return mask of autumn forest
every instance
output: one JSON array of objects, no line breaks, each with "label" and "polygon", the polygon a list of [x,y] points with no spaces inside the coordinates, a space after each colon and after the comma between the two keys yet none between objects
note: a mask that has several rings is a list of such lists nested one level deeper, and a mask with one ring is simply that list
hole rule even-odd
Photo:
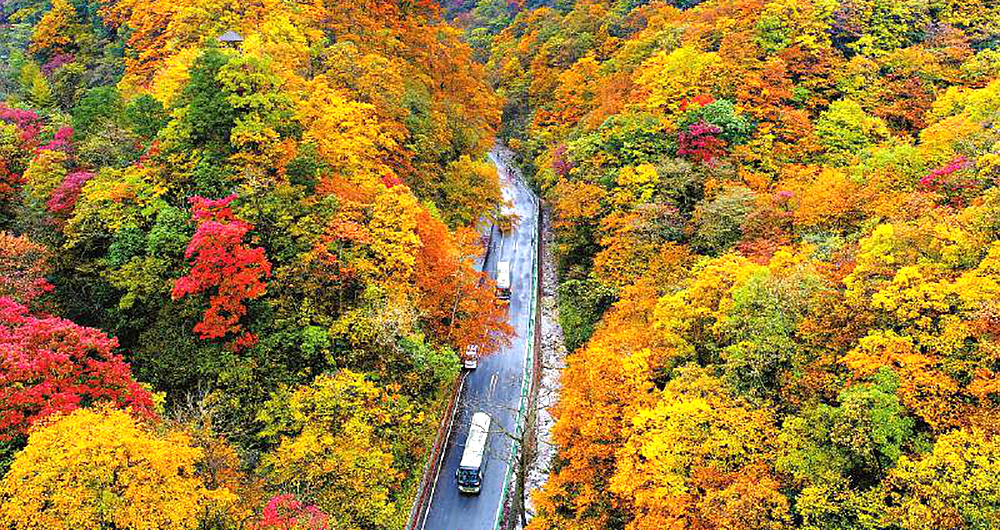
[{"label": "autumn forest", "polygon": [[505,207],[504,180],[487,155],[499,142],[509,148],[551,221],[558,318],[567,352],[547,438],[556,451],[543,486],[532,491],[527,530],[991,530],[1000,522],[1000,2],[982,0],[0,0],[0,530],[400,530],[409,520],[469,345],[488,358],[516,335],[480,261]]}]

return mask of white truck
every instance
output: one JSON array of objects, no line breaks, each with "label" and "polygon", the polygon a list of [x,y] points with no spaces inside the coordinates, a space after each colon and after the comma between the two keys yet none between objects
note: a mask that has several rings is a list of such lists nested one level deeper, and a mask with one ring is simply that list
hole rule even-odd
[{"label": "white truck", "polygon": [[478,367],[479,355],[479,349],[478,345],[472,344],[466,350],[463,359],[463,367],[466,369],[473,370]]},{"label": "white truck", "polygon": [[511,287],[510,264],[508,261],[500,261],[497,265],[496,288],[496,298],[503,301],[508,301],[511,297]]}]

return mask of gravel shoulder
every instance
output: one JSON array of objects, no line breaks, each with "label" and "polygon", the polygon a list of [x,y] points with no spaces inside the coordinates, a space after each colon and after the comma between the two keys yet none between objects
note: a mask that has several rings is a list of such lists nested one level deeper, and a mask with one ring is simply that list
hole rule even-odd
[{"label": "gravel shoulder", "polygon": [[[543,486],[548,478],[552,463],[557,449],[551,441],[551,433],[555,420],[551,413],[551,408],[557,403],[560,387],[560,378],[567,354],[559,321],[557,298],[558,279],[555,259],[553,254],[554,238],[551,228],[552,218],[551,207],[543,204],[541,213],[542,219],[542,246],[541,250],[542,268],[541,297],[540,301],[541,315],[540,327],[541,335],[540,352],[540,369],[532,434],[532,457],[529,462],[526,480],[526,486],[529,491],[533,491]],[[529,521],[534,512],[530,496],[526,501],[526,510]]]}]

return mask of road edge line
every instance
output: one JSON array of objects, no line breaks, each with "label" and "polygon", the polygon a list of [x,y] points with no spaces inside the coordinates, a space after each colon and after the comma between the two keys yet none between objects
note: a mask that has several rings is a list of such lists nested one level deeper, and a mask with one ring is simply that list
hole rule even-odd
[{"label": "road edge line", "polygon": [[532,401],[532,394],[536,389],[534,382],[534,364],[538,354],[537,348],[540,320],[535,318],[539,312],[541,276],[540,264],[541,234],[541,198],[536,195],[532,189],[525,187],[534,200],[536,223],[532,244],[534,252],[535,267],[532,273],[531,302],[529,308],[529,336],[530,341],[525,350],[521,395],[515,428],[515,438],[512,442],[510,457],[505,474],[501,497],[494,520],[493,530],[501,530],[504,512],[510,494],[509,490],[513,467],[513,461],[523,449],[517,441],[516,436],[523,436],[528,414],[525,409]]},{"label": "road edge line", "polygon": [[[458,398],[464,388],[465,372],[460,377],[460,381],[457,392],[455,394],[455,403],[448,422],[445,438],[441,446],[438,459],[436,466],[437,467],[427,500],[422,505],[428,504],[426,502],[432,500],[441,471],[444,457],[446,453],[446,448],[450,439],[450,436],[458,408]],[[425,527],[428,510],[423,510],[423,517],[419,529],[424,530]]]},{"label": "road edge line", "polygon": [[[450,406],[452,410],[451,417],[448,421],[444,442],[441,444],[441,426],[440,424],[431,450],[439,452],[437,468],[434,472],[434,478],[429,495],[427,494],[428,478],[431,471],[431,464],[433,457],[427,459],[407,522],[404,530],[418,530],[417,522],[421,521],[419,530],[423,530],[427,518],[426,506],[432,499],[440,473],[440,467],[451,432],[461,392],[464,387],[465,373],[464,368],[460,368],[459,378],[456,382],[458,386],[456,391],[453,383],[453,393],[450,399]],[[489,223],[489,232],[485,246],[480,272],[485,272],[492,250],[492,245],[496,228],[495,223]],[[480,277],[480,285],[485,277]],[[443,423],[446,418],[442,418]]]}]

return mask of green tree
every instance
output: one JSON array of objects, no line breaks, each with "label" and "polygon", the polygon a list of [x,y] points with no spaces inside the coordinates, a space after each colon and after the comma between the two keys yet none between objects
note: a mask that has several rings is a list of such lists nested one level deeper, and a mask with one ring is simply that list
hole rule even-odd
[{"label": "green tree", "polygon": [[800,483],[820,485],[825,481],[849,479],[855,484],[871,486],[876,484],[892,470],[901,457],[907,444],[912,442],[914,422],[896,395],[899,385],[898,377],[889,368],[884,368],[875,375],[873,382],[846,388],[839,393],[837,406],[821,404],[785,421],[780,438],[785,449],[777,461],[779,469],[789,473]]},{"label": "green tree", "polygon": [[72,111],[74,134],[82,136],[89,135],[101,126],[103,122],[117,119],[122,110],[122,103],[120,95],[114,86],[90,88],[75,106]]},{"label": "green tree", "polygon": [[840,99],[831,104],[827,110],[822,113],[816,123],[815,129],[822,145],[835,161],[846,161],[852,156],[888,137],[888,129],[880,119],[868,115],[856,101],[849,99]]},{"label": "green tree", "polygon": [[564,340],[567,350],[574,351],[584,345],[594,332],[597,324],[616,299],[614,291],[595,279],[590,278],[581,280],[573,279],[561,283],[558,290],[559,310],[559,320],[564,333]]},{"label": "green tree", "polygon": [[755,195],[750,189],[738,186],[725,189],[715,198],[701,201],[694,213],[695,232],[692,242],[695,249],[702,253],[718,255],[741,239],[743,222],[753,209],[755,200]]},{"label": "green tree", "polygon": [[739,390],[757,398],[775,398],[783,378],[792,367],[797,346],[792,337],[796,327],[796,315],[787,302],[783,300],[776,284],[766,268],[752,275],[747,282],[732,293],[733,302],[728,312],[725,322],[726,335],[731,344],[723,350],[724,370],[729,381]]}]

